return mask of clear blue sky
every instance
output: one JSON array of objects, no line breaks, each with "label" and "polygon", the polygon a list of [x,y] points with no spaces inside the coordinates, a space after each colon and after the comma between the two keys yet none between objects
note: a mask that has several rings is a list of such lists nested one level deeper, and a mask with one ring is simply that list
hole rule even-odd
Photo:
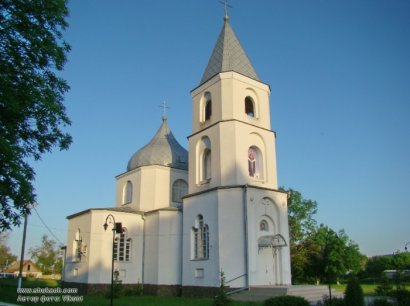
[{"label": "clear blue sky", "polygon": [[[401,250],[410,239],[410,206],[408,193],[410,186],[410,0],[231,0],[230,21],[261,80],[271,85],[271,125],[277,136],[278,177],[280,185],[298,190],[306,198],[317,200],[319,209],[315,219],[336,230],[344,229],[366,255],[386,254]],[[167,0],[89,1],[72,0],[69,5],[71,13],[69,20],[70,26],[65,36],[72,48],[63,76],[72,87],[66,98],[67,111],[73,122],[68,130],[75,140],[69,151],[60,152],[56,150],[34,165],[38,175],[35,184],[38,195],[38,212],[58,238],[65,243],[67,224],[66,216],[89,208],[114,206],[115,176],[124,172],[130,156],[150,140],[161,123],[162,110],[159,106],[165,99],[169,105],[168,122],[174,134],[183,146],[187,147],[187,137],[191,132],[191,102],[190,91],[198,85],[223,23],[223,6],[216,0]],[[48,233],[34,213],[29,219],[27,247],[39,244],[41,235]],[[14,254],[20,254],[21,229],[15,229],[9,242]]]}]

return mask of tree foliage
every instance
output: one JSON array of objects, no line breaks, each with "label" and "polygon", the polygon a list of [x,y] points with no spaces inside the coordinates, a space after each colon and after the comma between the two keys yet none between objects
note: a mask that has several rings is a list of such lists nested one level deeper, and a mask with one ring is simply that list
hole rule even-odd
[{"label": "tree foliage", "polygon": [[341,275],[349,271],[355,274],[362,270],[365,263],[366,257],[360,253],[358,245],[351,241],[345,232],[342,230],[337,233],[331,229],[322,225],[318,227],[314,217],[317,212],[317,202],[312,200],[304,199],[301,193],[295,190],[281,188],[281,190],[287,192],[289,196],[288,201],[288,215],[290,243],[292,278],[294,283],[304,283],[309,282],[334,280]]},{"label": "tree foliage", "polygon": [[35,174],[33,169],[29,164],[30,159],[39,160],[44,153],[50,151],[55,145],[62,149],[67,149],[71,142],[71,137],[60,128],[69,125],[70,121],[65,112],[65,108],[63,104],[64,94],[69,90],[67,82],[55,74],[63,69],[70,46],[63,40],[63,32],[68,25],[65,19],[69,15],[65,0],[38,0],[34,1],[18,0],[0,0],[0,160],[0,230],[4,230],[21,223],[21,217],[26,211],[25,205],[35,201],[35,194],[33,183]]},{"label": "tree foliage", "polygon": [[321,225],[308,239],[308,266],[306,270],[308,278],[317,277],[318,280],[325,281],[329,283],[335,281],[341,276],[349,272],[355,274],[362,270],[364,266],[366,258],[363,254],[360,253],[358,245],[351,241],[343,230],[342,230],[337,233],[327,226]]},{"label": "tree foliage", "polygon": [[312,200],[306,199],[303,198],[301,193],[297,191],[290,188],[287,190],[281,187],[281,190],[287,192],[289,196],[288,201],[288,213],[289,231],[290,239],[293,243],[297,244],[301,242],[311,233],[316,229],[317,223],[313,216],[317,213],[317,202]]},{"label": "tree foliage", "polygon": [[402,252],[404,253],[391,254],[393,255],[376,256],[369,258],[366,263],[365,270],[363,274],[364,277],[369,277],[378,278],[382,276],[382,272],[386,270],[410,270],[410,252]]},{"label": "tree foliage", "polygon": [[306,239],[315,229],[317,225],[314,215],[317,213],[317,202],[315,201],[303,198],[301,193],[290,188],[286,190],[285,188],[281,187],[280,190],[287,192],[289,196],[288,201],[288,217],[289,227],[290,245],[292,277],[295,282],[304,280],[304,278],[306,265],[308,264],[308,250],[306,244]]},{"label": "tree foliage", "polygon": [[29,253],[31,257],[35,262],[36,264],[40,266],[42,271],[44,274],[57,273],[61,273],[62,269],[62,256],[61,251],[59,246],[57,246],[57,242],[51,239],[49,239],[47,235],[42,235],[42,241],[41,245],[33,248],[29,248]]},{"label": "tree foliage", "polygon": [[322,281],[330,282],[335,280],[339,276],[343,274],[347,271],[344,258],[344,249],[345,245],[336,232],[325,226],[320,226],[309,238],[309,243],[308,241],[310,251],[309,255],[310,271],[312,275],[317,277]]},{"label": "tree foliage", "polygon": [[2,271],[6,269],[12,262],[16,261],[17,257],[18,256],[13,255],[7,245],[8,233],[4,232],[0,234],[0,271]]}]

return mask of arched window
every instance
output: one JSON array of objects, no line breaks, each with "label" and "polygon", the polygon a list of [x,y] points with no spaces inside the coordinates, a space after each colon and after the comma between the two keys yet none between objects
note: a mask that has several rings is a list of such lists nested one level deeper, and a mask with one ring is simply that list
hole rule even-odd
[{"label": "arched window", "polygon": [[209,180],[211,177],[211,150],[209,149],[205,149],[203,155],[203,175],[202,180]]},{"label": "arched window", "polygon": [[197,183],[199,184],[208,183],[211,178],[212,174],[212,156],[211,143],[208,137],[204,136],[200,140],[197,145],[196,151],[197,157]]},{"label": "arched window", "polygon": [[203,217],[202,215],[198,215],[192,228],[193,251],[192,259],[209,259],[209,230],[208,225],[204,223]]},{"label": "arched window", "polygon": [[249,176],[258,179],[262,179],[262,172],[263,168],[262,165],[262,156],[259,149],[255,146],[251,146],[248,150],[248,166]]},{"label": "arched window", "polygon": [[127,181],[123,188],[123,199],[122,204],[127,204],[132,202],[132,193],[133,185],[131,181]]},{"label": "arched window", "polygon": [[73,242],[73,257],[72,261],[75,262],[79,262],[81,261],[82,251],[82,239],[79,227],[76,232],[74,241]]},{"label": "arched window", "polygon": [[204,109],[204,117],[205,121],[210,119],[212,114],[212,101],[211,94],[208,92],[206,92],[204,98],[205,98]]},{"label": "arched window", "polygon": [[188,191],[188,186],[187,182],[181,179],[179,179],[175,181],[172,186],[172,201],[178,203],[182,203],[182,197],[186,195]]},{"label": "arched window", "polygon": [[265,220],[261,220],[260,224],[259,225],[259,230],[262,231],[269,231],[269,225],[267,221]]},{"label": "arched window", "polygon": [[247,96],[245,99],[245,112],[248,116],[253,117],[255,117],[255,107],[253,99],[251,97]]},{"label": "arched window", "polygon": [[131,251],[132,239],[127,237],[128,236],[126,228],[123,228],[123,232],[117,236],[114,240],[114,244],[113,251],[114,260],[119,261],[130,261],[131,257]]}]

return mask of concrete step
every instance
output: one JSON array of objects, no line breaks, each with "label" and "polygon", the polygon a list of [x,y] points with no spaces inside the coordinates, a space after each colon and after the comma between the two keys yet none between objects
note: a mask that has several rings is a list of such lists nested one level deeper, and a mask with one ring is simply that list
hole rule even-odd
[{"label": "concrete step", "polygon": [[[316,286],[304,285],[302,286],[258,286],[252,287],[248,290],[233,294],[231,296],[232,299],[240,301],[263,301],[271,297],[281,296],[286,295],[296,296],[300,296],[308,300],[311,304],[315,304],[320,301],[322,301],[324,296],[328,296],[329,294],[328,288],[325,286]],[[343,297],[343,293],[339,292],[332,288],[332,297]]]}]

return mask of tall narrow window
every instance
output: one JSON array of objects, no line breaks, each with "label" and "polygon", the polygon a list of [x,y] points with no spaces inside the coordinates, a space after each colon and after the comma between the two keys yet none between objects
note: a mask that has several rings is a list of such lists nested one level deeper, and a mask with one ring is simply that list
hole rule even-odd
[{"label": "tall narrow window", "polygon": [[210,119],[212,114],[212,100],[211,95],[208,91],[205,95],[204,112],[204,117],[205,121]]},{"label": "tall narrow window", "polygon": [[182,203],[182,197],[186,195],[188,191],[188,186],[187,182],[181,179],[179,179],[175,181],[172,186],[172,201],[178,203]]},{"label": "tall narrow window", "polygon": [[125,257],[125,261],[130,261],[131,255],[131,248],[132,242],[131,238],[128,238],[126,241]]},{"label": "tall narrow window", "polygon": [[120,261],[124,261],[125,255],[125,234],[123,233],[121,233],[119,238],[118,253],[118,260]]},{"label": "tall narrow window", "polygon": [[193,259],[208,259],[209,257],[209,229],[207,224],[204,224],[203,216],[202,215],[198,215],[195,221],[195,225],[192,227],[193,253]]},{"label": "tall narrow window", "polygon": [[75,262],[79,262],[81,261],[82,249],[82,240],[80,232],[80,229],[77,229],[73,243],[73,252],[72,261]]},{"label": "tall narrow window", "polygon": [[249,176],[258,179],[262,179],[262,169],[263,171],[262,162],[262,156],[259,149],[255,146],[251,146],[248,150],[248,166]]},{"label": "tall narrow window", "polygon": [[119,242],[120,238],[118,237],[119,236],[115,237],[114,241],[113,252],[113,256],[114,260],[118,261],[118,256]]},{"label": "tall narrow window", "polygon": [[131,238],[127,238],[127,232],[126,228],[123,228],[123,232],[115,238],[113,252],[114,260],[119,261],[130,261],[131,255],[131,245],[132,241]]},{"label": "tall narrow window", "polygon": [[211,150],[209,149],[205,149],[203,156],[203,180],[209,180],[211,177]]},{"label": "tall narrow window", "polygon": [[247,96],[245,99],[245,112],[248,116],[253,117],[255,117],[255,107],[253,99],[251,97]]},{"label": "tall narrow window", "polygon": [[124,184],[123,193],[123,203],[121,204],[126,204],[131,203],[132,199],[132,192],[133,186],[131,181],[127,181],[125,185]]},{"label": "tall narrow window", "polygon": [[196,150],[197,158],[196,157],[197,163],[197,174],[196,178],[198,184],[203,184],[209,182],[212,176],[212,157],[211,144],[210,140],[207,136],[203,136],[198,142]]}]

